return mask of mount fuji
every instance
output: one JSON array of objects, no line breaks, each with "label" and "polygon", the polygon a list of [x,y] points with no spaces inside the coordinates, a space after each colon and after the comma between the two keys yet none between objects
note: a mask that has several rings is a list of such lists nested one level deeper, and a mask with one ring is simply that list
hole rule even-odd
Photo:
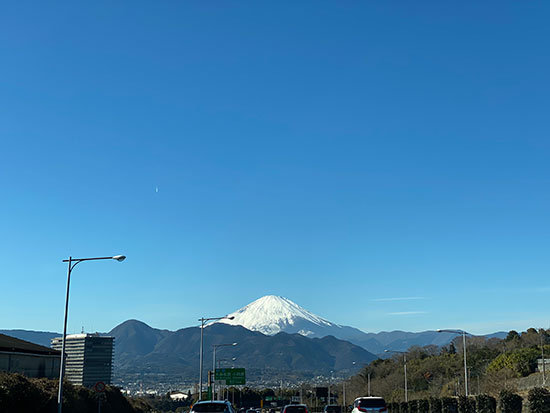
[{"label": "mount fuji", "polygon": [[[385,349],[400,351],[406,351],[412,346],[423,346],[430,345],[443,346],[448,344],[457,335],[453,333],[439,333],[435,331],[412,332],[396,331],[373,333],[366,333],[353,327],[336,324],[310,312],[287,298],[273,295],[267,295],[228,315],[233,320],[225,319],[219,322],[244,327],[249,330],[260,332],[267,335],[275,335],[281,332],[292,334],[297,333],[310,338],[320,338],[328,336],[333,336],[339,339],[348,341],[382,357],[388,357],[383,353]],[[499,336],[503,333],[497,333],[493,336]]]},{"label": "mount fuji", "polygon": [[234,325],[239,325],[253,331],[257,331],[267,335],[274,335],[280,332],[292,334],[297,333],[307,337],[323,337],[331,335],[337,338],[351,341],[364,339],[367,334],[355,328],[336,324],[312,313],[287,298],[273,295],[267,295],[256,300],[242,308],[228,315],[228,317],[235,317],[231,320],[227,318],[219,322]]}]

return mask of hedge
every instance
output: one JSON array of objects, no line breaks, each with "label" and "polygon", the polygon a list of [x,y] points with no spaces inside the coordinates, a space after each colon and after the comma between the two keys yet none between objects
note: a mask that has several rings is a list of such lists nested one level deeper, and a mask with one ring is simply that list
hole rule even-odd
[{"label": "hedge", "polygon": [[550,393],[547,389],[543,388],[534,388],[529,391],[528,396],[528,404],[530,413],[550,413]]},{"label": "hedge", "polygon": [[442,409],[442,413],[458,413],[458,405],[457,400],[456,398],[448,397],[443,397],[441,400]]},{"label": "hedge", "polygon": [[429,401],[429,405],[430,413],[442,413],[442,404],[441,399],[432,397],[427,401]]},{"label": "hedge", "polygon": [[462,396],[461,395],[458,399],[458,412],[461,413],[476,413],[475,399],[470,397]]},{"label": "hedge", "polygon": [[430,413],[430,408],[428,400],[422,399],[421,400],[417,400],[417,412],[420,413]]},{"label": "hedge", "polygon": [[501,413],[521,413],[522,409],[522,398],[518,395],[506,390],[502,390],[499,396],[499,401],[500,409]]},{"label": "hedge", "polygon": [[476,408],[477,413],[496,413],[496,399],[491,396],[483,394],[475,396]]}]

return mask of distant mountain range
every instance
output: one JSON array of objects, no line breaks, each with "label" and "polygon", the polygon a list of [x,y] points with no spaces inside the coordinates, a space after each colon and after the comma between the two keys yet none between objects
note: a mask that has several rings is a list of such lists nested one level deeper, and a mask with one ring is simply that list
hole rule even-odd
[{"label": "distant mountain range", "polygon": [[62,335],[59,333],[38,331],[28,330],[15,329],[13,330],[0,330],[0,333],[37,344],[48,347],[51,347],[51,339]]},{"label": "distant mountain range", "polygon": [[[297,333],[311,338],[316,337],[323,337],[331,335],[342,340],[346,340],[380,356],[384,356],[384,349],[400,351],[405,351],[412,346],[423,346],[430,345],[443,346],[449,344],[457,335],[453,333],[439,333],[435,331],[426,331],[417,333],[400,331],[373,333],[365,333],[357,328],[335,324],[312,313],[286,298],[272,295],[267,295],[230,314],[235,319],[231,320],[227,319],[219,322],[234,325],[240,325],[250,330],[257,331],[267,334],[275,334],[280,332]],[[506,337],[507,332],[498,332],[489,336],[502,338]]]},{"label": "distant mountain range", "polygon": [[[204,357],[205,369],[212,367],[212,344],[235,342],[239,345],[220,350],[217,360],[236,358],[235,364],[245,368],[259,376],[262,372],[273,371],[286,372],[299,371],[310,374],[325,373],[332,371],[355,370],[377,358],[375,355],[354,344],[333,337],[315,338],[311,339],[298,334],[280,333],[270,336],[241,327],[222,324],[215,324],[205,328],[204,341]],[[200,337],[200,327],[185,328],[174,332],[155,329],[137,320],[128,320],[107,333],[115,337],[116,347],[116,366],[122,371],[146,371],[152,373],[163,372],[167,374],[175,374],[191,377],[197,376],[198,372]]]},{"label": "distant mountain range", "polygon": [[[384,349],[405,351],[412,346],[447,345],[457,334],[428,331],[416,333],[400,331],[367,333],[352,327],[335,324],[312,313],[287,298],[269,295],[255,301],[231,314],[234,318],[213,324],[205,328],[204,357],[205,366],[212,366],[212,344],[239,342],[237,346],[223,349],[221,358],[237,358],[236,365],[248,368],[249,373],[260,375],[267,371],[288,372],[300,372],[304,374],[325,373],[332,371],[351,372],[377,358],[386,356]],[[115,337],[115,363],[118,372],[162,374],[175,375],[191,379],[198,375],[200,328],[196,327],[185,328],[175,331],[156,329],[138,320],[127,320],[106,333]],[[1,333],[46,346],[50,346],[51,339],[59,333],[21,330],[0,330]],[[504,338],[507,333],[497,332],[486,337]]]}]

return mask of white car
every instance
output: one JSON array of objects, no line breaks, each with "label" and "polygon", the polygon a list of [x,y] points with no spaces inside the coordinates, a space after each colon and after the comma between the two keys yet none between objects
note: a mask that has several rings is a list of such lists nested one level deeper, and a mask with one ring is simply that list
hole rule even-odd
[{"label": "white car", "polygon": [[228,401],[199,401],[192,406],[190,413],[236,413],[232,406]]},{"label": "white car", "polygon": [[307,405],[303,404],[290,404],[283,407],[283,413],[308,413],[308,410]]},{"label": "white car", "polygon": [[370,396],[366,397],[360,397],[354,400],[352,413],[372,413],[387,412],[387,408],[385,400],[381,397],[373,397]]}]

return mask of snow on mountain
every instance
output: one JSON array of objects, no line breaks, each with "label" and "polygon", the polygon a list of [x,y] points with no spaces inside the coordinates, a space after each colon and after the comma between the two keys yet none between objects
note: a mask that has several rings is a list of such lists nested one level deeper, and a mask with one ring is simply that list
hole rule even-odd
[{"label": "snow on mountain", "polygon": [[234,316],[233,320],[222,320],[223,323],[242,326],[249,330],[260,332],[267,335],[274,335],[280,332],[292,334],[297,333],[310,338],[320,338],[328,336],[333,336],[339,339],[348,341],[362,347],[370,352],[384,356],[386,349],[401,351],[405,351],[412,346],[422,346],[433,344],[440,346],[448,344],[457,334],[451,333],[437,333],[436,331],[412,332],[397,331],[374,333],[366,333],[356,328],[333,323],[314,314],[288,299],[283,297],[272,295],[266,295],[227,316]]},{"label": "snow on mountain", "polygon": [[268,295],[258,299],[228,316],[234,316],[234,320],[222,320],[221,322],[233,325],[240,325],[250,330],[261,332],[268,335],[273,335],[283,331],[284,332],[300,333],[305,336],[312,336],[316,335],[314,330],[333,327],[340,328],[337,324],[332,323],[310,312],[287,298],[273,295]]}]

